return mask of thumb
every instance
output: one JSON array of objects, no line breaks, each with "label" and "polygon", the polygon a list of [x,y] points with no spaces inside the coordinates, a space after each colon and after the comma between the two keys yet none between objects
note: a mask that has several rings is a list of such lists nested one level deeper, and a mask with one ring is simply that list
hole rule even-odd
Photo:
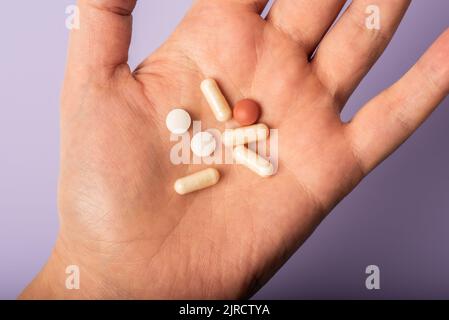
[{"label": "thumb", "polygon": [[79,27],[73,29],[70,36],[70,41],[68,57],[68,73],[78,76],[101,77],[106,78],[111,76],[118,66],[127,63],[132,30],[132,18],[131,14],[136,4],[136,0],[78,0]]}]

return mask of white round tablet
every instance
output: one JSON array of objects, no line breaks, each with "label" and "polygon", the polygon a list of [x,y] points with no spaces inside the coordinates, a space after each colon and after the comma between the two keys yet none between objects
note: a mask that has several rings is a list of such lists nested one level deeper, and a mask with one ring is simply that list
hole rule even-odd
[{"label": "white round tablet", "polygon": [[205,157],[209,156],[215,151],[216,147],[216,142],[215,138],[211,133],[207,132],[200,132],[196,134],[195,134],[191,141],[191,148],[193,153],[197,156],[201,157]]},{"label": "white round tablet", "polygon": [[172,109],[168,114],[166,118],[166,125],[169,131],[175,134],[179,135],[183,134],[189,130],[191,123],[191,118],[188,112],[183,109]]}]

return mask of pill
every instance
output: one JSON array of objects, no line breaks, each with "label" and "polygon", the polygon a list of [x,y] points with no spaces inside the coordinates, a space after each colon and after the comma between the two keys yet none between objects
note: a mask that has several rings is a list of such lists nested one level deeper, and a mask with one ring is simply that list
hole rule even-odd
[{"label": "pill", "polygon": [[182,195],[210,187],[214,185],[219,181],[220,177],[220,173],[216,169],[212,168],[206,169],[187,176],[179,179],[175,182],[174,187],[175,191],[179,194]]},{"label": "pill", "polygon": [[244,126],[248,126],[256,123],[260,116],[261,110],[260,106],[256,101],[249,99],[245,99],[236,103],[233,109],[233,118],[240,124]]},{"label": "pill", "polygon": [[242,145],[235,147],[233,151],[233,156],[237,163],[245,166],[249,169],[261,176],[266,177],[270,176],[274,174],[274,166],[267,160],[259,155],[255,152],[249,149]]},{"label": "pill", "polygon": [[212,110],[217,121],[222,122],[226,122],[232,118],[232,111],[229,105],[218,86],[217,82],[213,79],[207,79],[201,82],[201,89],[209,105]]},{"label": "pill", "polygon": [[215,151],[216,147],[216,141],[214,137],[211,133],[207,132],[200,132],[196,134],[195,134],[191,141],[191,149],[194,154],[200,157],[205,157],[209,156]]},{"label": "pill", "polygon": [[259,123],[255,125],[233,129],[229,129],[224,132],[222,139],[225,146],[241,145],[257,141],[261,141],[266,139],[269,134],[269,128],[264,124]]},{"label": "pill", "polygon": [[191,118],[188,112],[183,109],[172,109],[168,114],[166,118],[166,125],[169,131],[173,133],[174,134],[179,135],[183,134],[189,130],[191,123]]}]

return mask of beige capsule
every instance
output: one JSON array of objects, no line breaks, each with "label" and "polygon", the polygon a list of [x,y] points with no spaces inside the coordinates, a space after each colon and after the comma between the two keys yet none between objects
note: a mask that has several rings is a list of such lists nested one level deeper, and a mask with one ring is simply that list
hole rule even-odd
[{"label": "beige capsule", "polygon": [[232,111],[226,99],[220,89],[217,83],[214,79],[207,79],[201,82],[201,89],[209,105],[213,112],[216,119],[220,122],[226,122],[232,118]]},{"label": "beige capsule", "polygon": [[226,130],[223,134],[222,140],[224,145],[227,146],[243,145],[248,143],[266,140],[269,134],[269,129],[267,125],[260,123],[255,125],[233,129]]},{"label": "beige capsule", "polygon": [[242,145],[234,147],[233,154],[234,158],[238,164],[241,164],[245,166],[262,177],[266,177],[270,176],[274,174],[274,168],[273,164],[253,151],[249,149]]},{"label": "beige capsule", "polygon": [[178,194],[183,195],[196,191],[210,187],[218,183],[220,178],[220,174],[218,170],[214,168],[209,168],[204,170],[200,171],[179,179],[175,182],[174,187],[175,190]]}]

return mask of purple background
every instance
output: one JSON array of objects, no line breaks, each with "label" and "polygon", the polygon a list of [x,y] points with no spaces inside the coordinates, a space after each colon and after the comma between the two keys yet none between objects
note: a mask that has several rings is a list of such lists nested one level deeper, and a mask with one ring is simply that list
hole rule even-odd
[{"label": "purple background", "polygon": [[[437,111],[399,151],[385,162],[336,208],[304,245],[254,298],[449,298],[449,141],[449,99],[446,99]],[[0,82],[1,113],[0,120],[0,298],[13,299],[33,277],[47,259],[55,239],[57,231],[56,191],[58,168],[58,101],[64,69],[68,31],[65,27],[65,7],[74,1],[65,0],[27,1],[2,1],[2,16],[0,20],[1,57]],[[343,116],[346,120],[365,102],[401,76],[449,24],[449,0],[415,0],[391,45],[349,102]],[[133,67],[165,39],[189,7],[191,0],[141,0],[135,13],[135,28],[130,62]],[[368,291],[365,287],[365,267],[370,264],[379,265],[381,272],[381,290]]]}]

